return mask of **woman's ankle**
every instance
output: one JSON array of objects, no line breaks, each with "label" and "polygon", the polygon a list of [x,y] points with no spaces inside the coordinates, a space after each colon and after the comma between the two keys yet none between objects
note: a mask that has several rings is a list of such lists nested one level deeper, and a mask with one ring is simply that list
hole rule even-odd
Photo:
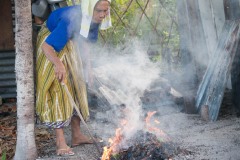
[{"label": "woman's ankle", "polygon": [[64,132],[62,128],[58,128],[60,129],[55,129],[56,135],[56,145],[58,148],[61,147],[67,146],[65,139]]}]

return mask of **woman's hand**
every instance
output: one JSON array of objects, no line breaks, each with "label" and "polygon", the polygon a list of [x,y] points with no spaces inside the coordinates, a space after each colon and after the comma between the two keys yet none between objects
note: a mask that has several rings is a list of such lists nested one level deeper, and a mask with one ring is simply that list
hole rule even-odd
[{"label": "woman's hand", "polygon": [[55,78],[57,78],[60,83],[64,83],[64,81],[66,77],[66,70],[64,64],[59,60],[58,62],[54,63]]},{"label": "woman's hand", "polygon": [[64,65],[61,60],[57,57],[57,55],[54,50],[52,46],[51,46],[45,42],[44,42],[42,46],[42,48],[48,60],[54,64],[55,77],[57,78],[60,83],[64,83],[66,76],[66,70]]}]

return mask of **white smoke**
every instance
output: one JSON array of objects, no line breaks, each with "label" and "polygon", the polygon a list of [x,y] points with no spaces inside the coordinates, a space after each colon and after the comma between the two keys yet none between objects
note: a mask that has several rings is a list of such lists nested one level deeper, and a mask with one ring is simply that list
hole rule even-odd
[{"label": "white smoke", "polygon": [[[140,118],[142,114],[142,109],[140,97],[143,96],[144,91],[149,88],[152,82],[158,78],[159,78],[160,70],[158,66],[152,62],[150,60],[147,54],[147,51],[142,46],[140,42],[134,42],[124,49],[115,49],[111,51],[113,53],[96,53],[93,61],[96,66],[95,66],[94,70],[96,78],[100,84],[96,90],[106,96],[105,97],[112,105],[119,106],[124,103],[125,108],[123,111],[125,116],[124,119],[127,120],[127,124],[122,128],[124,132],[124,137],[130,138],[138,130],[143,128],[143,122]],[[114,112],[109,113],[111,114],[105,113],[105,116],[111,119],[116,120],[116,115],[110,115]],[[112,109],[116,109],[115,113],[121,112],[121,107],[112,107]],[[115,129],[122,126],[114,126],[117,128],[108,128],[115,131]],[[120,120],[118,124],[120,125]]]}]

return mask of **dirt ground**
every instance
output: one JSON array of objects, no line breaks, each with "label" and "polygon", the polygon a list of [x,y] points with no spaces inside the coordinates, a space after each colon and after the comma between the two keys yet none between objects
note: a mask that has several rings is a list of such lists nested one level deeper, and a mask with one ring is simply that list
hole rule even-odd
[{"label": "dirt ground", "polygon": [[172,159],[180,160],[184,159],[193,160],[240,160],[240,119],[233,114],[223,115],[215,122],[207,122],[202,120],[199,115],[189,115],[182,113],[173,113],[159,118],[162,124],[162,129],[169,134],[172,138],[172,140],[178,144],[180,148],[183,148],[191,152],[187,155],[177,155]]},{"label": "dirt ground", "polygon": [[[215,122],[209,122],[205,121],[197,114],[188,114],[181,112],[181,107],[170,103],[162,105],[157,107],[158,114],[154,115],[154,119],[156,119],[161,123],[157,126],[166,133],[170,137],[172,142],[176,143],[178,147],[186,151],[176,155],[171,159],[178,160],[240,160],[240,118],[237,118],[231,103],[231,99],[229,95],[230,94],[226,94],[220,111],[218,120]],[[97,160],[101,158],[97,151],[94,145],[85,145],[74,148],[75,153],[76,151],[76,156],[69,158],[61,158],[55,156],[55,149],[53,142],[52,145],[48,146],[48,150],[42,151],[40,156],[38,160],[63,159]],[[105,128],[113,127],[111,123],[109,123],[108,119],[100,119],[92,118],[88,123],[93,134],[98,136],[102,135],[103,140],[107,140],[112,134],[107,132]],[[71,140],[70,132],[67,128],[67,140],[69,144]],[[96,109],[91,109],[92,112],[100,112],[100,110]],[[149,108],[150,111],[153,108]],[[86,131],[83,126],[83,130]]]},{"label": "dirt ground", "polygon": [[[181,106],[171,103],[167,103],[148,108],[145,112],[155,110],[158,112],[152,117],[160,122],[157,127],[165,132],[170,138],[173,143],[186,152],[180,152],[171,158],[175,160],[240,160],[240,118],[236,117],[231,101],[231,96],[227,93],[224,98],[222,106],[220,110],[219,117],[216,122],[209,122],[205,121],[197,114],[188,114],[181,112]],[[76,155],[71,157],[57,157],[55,154],[55,136],[53,130],[47,129],[43,126],[38,124],[36,126],[36,141],[38,149],[38,160],[52,160],[56,159],[65,160],[69,159],[72,160],[98,160],[101,156],[94,145],[84,145],[74,148]],[[104,115],[107,113],[103,108],[90,108],[91,114],[91,118],[88,122],[90,129],[94,136],[101,137],[105,143],[98,144],[101,149],[107,142],[107,140],[113,135],[114,131],[109,132],[108,128],[115,128],[118,127],[111,123],[112,117],[103,118],[96,116],[99,118],[94,117],[98,112]],[[5,146],[9,148],[7,154],[14,154],[16,138],[15,129],[16,122],[11,122],[11,124],[8,128],[7,132],[8,136],[4,135],[4,132],[1,132],[1,147]],[[9,115],[13,117],[1,117],[2,130],[5,120],[10,119],[13,121],[16,116],[15,107],[14,112]],[[71,141],[71,133],[69,127],[65,131],[68,144],[70,145]],[[85,127],[83,125],[82,130],[87,134]],[[3,152],[5,148],[1,148]]]}]

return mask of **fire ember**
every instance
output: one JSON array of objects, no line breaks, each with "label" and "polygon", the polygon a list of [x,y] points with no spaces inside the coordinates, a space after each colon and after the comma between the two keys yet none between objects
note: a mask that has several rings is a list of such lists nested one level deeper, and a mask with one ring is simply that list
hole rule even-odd
[{"label": "fire ember", "polygon": [[[125,137],[124,132],[121,128],[117,128],[114,139],[109,139],[109,141],[110,145],[105,147],[104,148],[103,154],[101,158],[101,160],[158,160],[171,159],[172,156],[177,154],[178,149],[170,140],[170,138],[161,130],[153,126],[150,122],[152,117],[156,112],[156,111],[153,112],[148,112],[147,116],[145,119],[145,129],[136,131],[132,137],[130,138]],[[159,124],[160,122],[156,120],[155,119],[154,123]],[[124,126],[128,123],[125,121],[121,123],[124,124],[123,126]],[[128,127],[124,127],[125,131],[130,128]]]},{"label": "fire ember", "polygon": [[158,160],[171,159],[172,156],[177,154],[178,148],[171,142],[160,142],[160,141],[157,137],[157,136],[151,133],[142,131],[138,131],[127,143],[128,143],[128,148],[123,149],[125,148],[119,150],[118,153],[111,154],[109,160]]}]

